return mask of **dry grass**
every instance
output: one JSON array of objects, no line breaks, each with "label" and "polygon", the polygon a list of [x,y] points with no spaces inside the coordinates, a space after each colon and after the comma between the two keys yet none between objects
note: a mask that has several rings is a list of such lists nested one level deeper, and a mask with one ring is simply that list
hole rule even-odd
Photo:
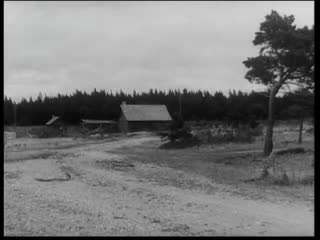
[{"label": "dry grass", "polygon": [[314,154],[311,152],[300,154],[287,154],[283,156],[279,156],[276,158],[275,167],[269,171],[269,181],[274,184],[281,185],[286,185],[301,184],[305,185],[314,183],[314,169],[313,165],[314,159]]},{"label": "dry grass", "polygon": [[[193,182],[193,177],[195,174],[206,178],[210,182],[225,184],[236,186],[241,188],[237,194],[250,196],[256,198],[272,198],[272,194],[267,196],[264,191],[274,191],[285,196],[306,200],[312,200],[313,190],[314,168],[312,164],[314,160],[313,152],[307,151],[306,153],[278,156],[276,172],[270,172],[270,177],[263,181],[258,181],[247,183],[245,181],[259,176],[263,167],[262,152],[258,151],[247,152],[243,151],[248,144],[228,144],[222,149],[205,146],[171,150],[165,149],[158,149],[154,143],[150,143],[134,148],[127,147],[118,149],[111,152],[124,155],[134,162],[145,164],[153,164],[162,168],[164,167],[168,169],[167,171],[161,171],[149,169],[147,172],[139,172],[139,177],[161,184],[171,185],[176,187],[192,189],[201,189],[210,192],[216,191],[211,185],[205,182],[201,184]],[[306,148],[312,149],[313,143],[303,143]],[[170,169],[184,173],[180,175],[172,174]],[[257,143],[250,144],[252,150],[257,149]],[[290,147],[296,144],[289,144]]]},{"label": "dry grass", "polygon": [[113,151],[118,154],[129,154],[132,160],[144,163],[155,163],[161,166],[165,166],[176,169],[188,172],[196,172],[218,182],[225,183],[238,183],[246,179],[251,176],[255,175],[258,170],[262,167],[261,157],[261,153],[234,153],[218,152],[213,149],[196,148],[180,150],[166,150],[154,149],[154,146],[145,146],[132,149],[127,148],[123,148]]}]

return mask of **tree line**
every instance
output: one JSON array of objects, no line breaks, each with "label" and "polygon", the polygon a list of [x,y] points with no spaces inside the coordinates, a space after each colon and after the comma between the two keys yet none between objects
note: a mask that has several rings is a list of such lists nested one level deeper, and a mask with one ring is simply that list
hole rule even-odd
[{"label": "tree line", "polygon": [[[137,93],[134,91],[130,94],[121,91],[114,93],[95,89],[90,93],[78,90],[71,94],[59,95],[51,97],[43,96],[40,92],[36,99],[29,98],[29,100],[24,98],[19,102],[15,103],[11,98],[5,96],[4,101],[4,125],[13,125],[16,120],[16,125],[43,125],[54,115],[61,116],[68,124],[75,124],[79,123],[80,119],[100,119],[117,120],[120,113],[120,104],[124,101],[128,104],[165,104],[171,116],[180,112],[180,99],[181,101],[181,112],[183,120],[211,120],[224,121],[228,123],[233,123],[248,122],[251,120],[265,120],[268,115],[268,97],[266,92],[253,92],[248,93],[240,91],[229,91],[229,94],[225,94],[220,91],[209,93],[208,91],[176,90],[163,91],[155,89],[151,89],[147,92]],[[300,116],[302,111],[304,117],[313,117],[313,94],[308,94],[298,95],[295,93],[288,93],[283,96],[276,98],[276,104],[275,114],[277,119],[291,119]]]}]

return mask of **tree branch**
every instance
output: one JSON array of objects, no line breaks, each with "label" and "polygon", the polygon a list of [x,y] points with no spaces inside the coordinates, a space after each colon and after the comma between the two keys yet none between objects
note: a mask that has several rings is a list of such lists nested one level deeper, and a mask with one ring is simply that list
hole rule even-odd
[{"label": "tree branch", "polygon": [[299,83],[294,82],[286,81],[287,84],[296,85],[294,86],[303,87],[307,87],[305,88],[309,87],[304,85],[305,84]]}]

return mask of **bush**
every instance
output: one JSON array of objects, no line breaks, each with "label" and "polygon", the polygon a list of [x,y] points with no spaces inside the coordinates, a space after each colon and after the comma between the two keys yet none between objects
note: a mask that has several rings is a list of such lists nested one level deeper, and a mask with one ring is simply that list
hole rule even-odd
[{"label": "bush", "polygon": [[288,176],[286,172],[283,172],[281,176],[278,178],[274,178],[273,180],[273,184],[278,185],[286,186],[291,184],[291,181],[290,181]]},{"label": "bush", "polygon": [[304,176],[300,176],[294,173],[290,174],[286,171],[284,171],[280,174],[274,173],[268,176],[268,179],[271,184],[279,185],[284,186],[300,184],[305,185],[312,185],[314,182],[314,176],[310,175]]},{"label": "bush", "polygon": [[300,180],[300,182],[301,184],[306,185],[310,185],[314,184],[314,176],[307,176],[303,178]]},{"label": "bush", "polygon": [[172,142],[178,139],[188,139],[192,137],[191,131],[190,128],[184,127],[180,129],[176,129],[172,130],[169,134],[169,138],[171,142]]},{"label": "bush", "polygon": [[162,148],[166,149],[177,148],[184,148],[191,147],[196,145],[199,146],[201,142],[200,139],[192,135],[190,127],[184,126],[180,128],[171,128],[171,130],[168,134],[164,133],[159,134],[163,137],[167,136],[170,140],[170,142],[165,143],[159,147]]},{"label": "bush", "polygon": [[237,142],[250,142],[254,141],[254,139],[252,133],[251,134],[250,129],[239,129],[239,130],[235,132],[235,134],[232,132],[226,132],[226,134],[222,134],[212,135],[208,132],[208,143],[218,143]]}]

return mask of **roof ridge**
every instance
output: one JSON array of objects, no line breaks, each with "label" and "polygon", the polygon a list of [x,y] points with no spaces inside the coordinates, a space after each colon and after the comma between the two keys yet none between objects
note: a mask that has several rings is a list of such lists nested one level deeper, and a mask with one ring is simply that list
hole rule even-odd
[{"label": "roof ridge", "polygon": [[131,105],[136,106],[142,106],[140,105],[145,106],[167,106],[164,104],[126,104],[124,105],[120,105],[123,106],[129,106],[127,105],[131,106],[129,105],[133,106]]},{"label": "roof ridge", "polygon": [[170,115],[165,104],[124,104],[126,105],[121,105],[121,109],[127,120],[136,121],[168,121],[172,120]]}]

